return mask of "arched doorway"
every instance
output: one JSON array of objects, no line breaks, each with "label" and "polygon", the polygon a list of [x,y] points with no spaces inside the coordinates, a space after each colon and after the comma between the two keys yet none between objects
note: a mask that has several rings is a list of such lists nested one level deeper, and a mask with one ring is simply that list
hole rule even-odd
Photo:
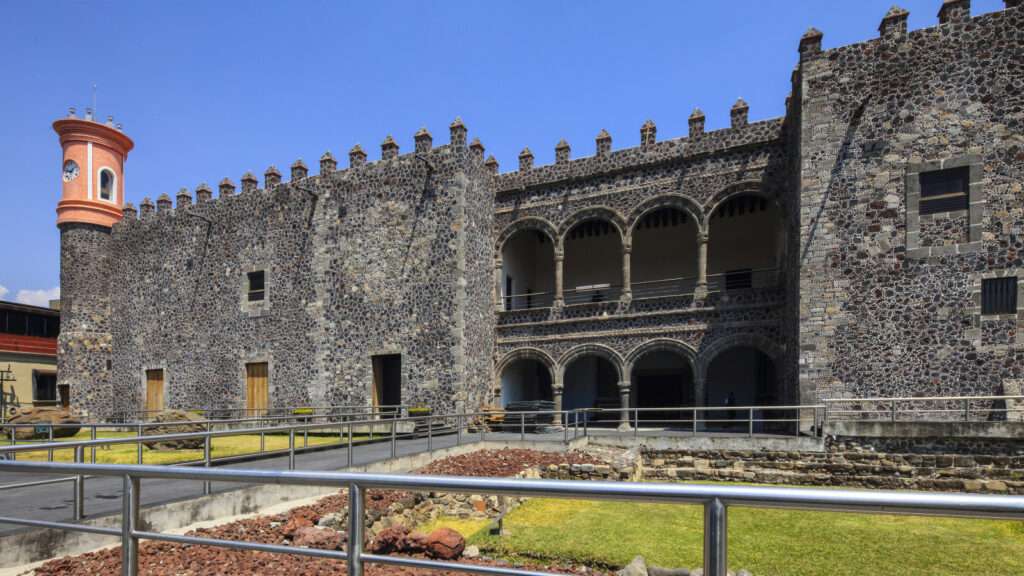
[{"label": "arched doorway", "polygon": [[[694,378],[693,370],[688,358],[675,351],[664,349],[656,349],[645,353],[633,363],[631,378],[633,405],[641,409],[671,407],[694,406],[695,399]],[[647,420],[651,425],[667,427],[676,427],[692,421],[692,412],[679,410],[640,410],[636,413],[641,421]]]},{"label": "arched doorway", "polygon": [[[620,405],[620,397],[618,388],[619,372],[615,365],[605,357],[593,353],[574,358],[565,368],[562,404],[563,410],[570,410],[588,408],[601,408],[618,409]],[[600,414],[594,413],[583,416],[588,422],[607,422],[613,425],[618,424],[620,417],[617,412]]]},{"label": "arched doorway", "polygon": [[784,222],[780,210],[774,201],[752,194],[741,194],[725,200],[716,207],[709,220],[708,235],[708,290],[715,292],[774,286],[777,281],[777,269],[780,263],[784,237]]},{"label": "arched doorway", "polygon": [[563,240],[564,244],[563,283],[564,300],[566,304],[575,304],[618,300],[622,291],[622,241],[619,229],[608,220],[597,218],[591,218],[578,223],[566,232]]},{"label": "arched doorway", "polygon": [[[781,405],[783,400],[775,364],[772,358],[753,346],[741,345],[723,350],[713,358],[707,369],[705,392],[705,404],[710,407],[744,407]],[[749,410],[738,408],[733,410],[706,412],[704,418],[715,420],[728,420],[707,427],[736,431],[747,431]],[[761,420],[781,418],[777,411],[757,410],[754,417]],[[754,432],[775,431],[778,426],[763,422],[754,422]]]},{"label": "arched doorway", "polygon": [[553,401],[552,380],[552,375],[546,364],[534,358],[525,357],[514,360],[505,366],[501,373],[501,403],[503,408],[514,402],[541,400]]},{"label": "arched doorway", "polygon": [[697,222],[684,211],[673,207],[662,207],[647,212],[638,219],[632,231],[631,276],[631,290],[634,298],[668,296],[692,293],[696,285],[698,259]]},{"label": "arched doorway", "polygon": [[553,239],[540,229],[522,229],[512,235],[502,246],[502,277],[501,282],[502,304],[504,311],[548,307],[552,305],[554,297],[554,252]]}]

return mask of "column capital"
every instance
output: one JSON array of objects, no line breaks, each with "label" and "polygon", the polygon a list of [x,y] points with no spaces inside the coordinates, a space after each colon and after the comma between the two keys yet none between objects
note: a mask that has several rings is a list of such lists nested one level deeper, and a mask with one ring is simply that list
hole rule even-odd
[{"label": "column capital", "polygon": [[628,391],[631,387],[631,382],[628,380],[620,380],[617,384],[618,389],[621,391],[626,390]]},{"label": "column capital", "polygon": [[701,244],[707,244],[709,240],[709,234],[707,230],[698,231],[698,242]]},{"label": "column capital", "polygon": [[560,247],[554,249],[554,259],[557,261],[564,261],[564,249]]}]

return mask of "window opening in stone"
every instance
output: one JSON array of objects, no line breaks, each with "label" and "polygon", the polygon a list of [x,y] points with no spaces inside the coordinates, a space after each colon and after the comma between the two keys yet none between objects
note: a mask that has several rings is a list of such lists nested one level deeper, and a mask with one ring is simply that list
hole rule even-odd
[{"label": "window opening in stone", "polygon": [[374,407],[380,411],[383,416],[394,417],[400,415],[401,395],[401,354],[389,354],[387,355],[377,355],[372,357],[373,373],[373,397]]},{"label": "window opening in stone", "polygon": [[113,172],[108,169],[100,169],[100,199],[108,201],[112,201],[114,197],[114,188],[115,178]]},{"label": "window opening in stone", "polygon": [[57,377],[56,373],[48,372],[34,372],[34,394],[33,403],[47,404],[54,403],[58,400]]},{"label": "window opening in stone", "polygon": [[1017,276],[1010,276],[1001,278],[982,279],[982,315],[1017,314]]},{"label": "window opening in stone", "polygon": [[969,166],[927,172],[923,172],[919,175],[920,191],[919,214],[923,215],[964,210],[968,210],[969,198]]},{"label": "window opening in stone", "polygon": [[247,294],[249,302],[263,301],[265,297],[265,272],[261,270],[247,273],[248,285]]}]

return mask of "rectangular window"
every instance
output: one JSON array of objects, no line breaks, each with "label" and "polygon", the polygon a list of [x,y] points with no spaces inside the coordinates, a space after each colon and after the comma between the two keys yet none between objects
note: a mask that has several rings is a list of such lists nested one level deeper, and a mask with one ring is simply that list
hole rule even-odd
[{"label": "rectangular window", "polygon": [[36,403],[55,403],[57,400],[57,377],[56,373],[42,372],[35,372],[34,377],[33,401]]},{"label": "rectangular window", "polygon": [[1010,276],[1001,278],[983,279],[981,299],[982,309],[982,315],[1017,314],[1017,276]]},{"label": "rectangular window", "polygon": [[248,301],[250,302],[263,301],[265,297],[265,275],[264,271],[260,270],[247,273],[248,285]]},{"label": "rectangular window", "polygon": [[964,210],[968,210],[969,174],[969,166],[926,172],[919,174],[920,192],[919,214],[923,215]]}]

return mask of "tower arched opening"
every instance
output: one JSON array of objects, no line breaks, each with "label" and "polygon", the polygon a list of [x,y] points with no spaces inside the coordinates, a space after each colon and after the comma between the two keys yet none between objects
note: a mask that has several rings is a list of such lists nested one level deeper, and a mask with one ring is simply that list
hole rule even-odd
[{"label": "tower arched opening", "polygon": [[[566,367],[564,376],[562,406],[563,410],[569,410],[589,408],[607,408],[618,409],[620,405],[620,397],[618,388],[619,372],[615,365],[605,357],[595,354],[586,354],[573,359]],[[616,425],[620,416],[616,413],[607,413],[602,415],[588,414],[584,417],[590,421],[605,421]]]},{"label": "tower arched opening", "polygon": [[708,231],[708,291],[725,291],[774,286],[777,280],[785,227],[780,209],[772,200],[753,194],[741,194],[724,200],[710,216]]},{"label": "tower arched opening", "polygon": [[618,228],[609,221],[599,218],[591,218],[578,223],[566,232],[564,238],[564,299],[566,304],[578,304],[618,300],[622,292],[622,239]]},{"label": "tower arched opening", "polygon": [[673,207],[663,207],[648,212],[639,218],[634,226],[632,234],[631,273],[631,287],[634,298],[665,296],[693,293],[697,281],[698,249],[697,242],[698,226],[696,221],[684,211]]},{"label": "tower arched opening", "polygon": [[501,285],[503,310],[515,310],[548,307],[553,303],[555,286],[554,277],[554,248],[552,239],[539,229],[523,229],[512,235],[502,246],[502,280]]}]

